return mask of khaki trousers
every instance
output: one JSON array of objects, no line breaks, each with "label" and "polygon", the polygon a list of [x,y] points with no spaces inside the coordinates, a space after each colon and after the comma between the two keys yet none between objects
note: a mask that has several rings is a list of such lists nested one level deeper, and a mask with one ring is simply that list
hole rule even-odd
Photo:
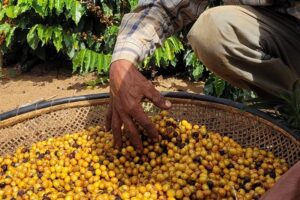
[{"label": "khaki trousers", "polygon": [[188,35],[189,42],[200,60],[212,71],[234,85],[243,88],[251,89],[259,93],[276,94],[290,91],[293,83],[300,78],[300,32],[299,23],[292,17],[275,12],[265,8],[256,8],[248,6],[221,6],[209,9],[200,16],[193,26]]}]

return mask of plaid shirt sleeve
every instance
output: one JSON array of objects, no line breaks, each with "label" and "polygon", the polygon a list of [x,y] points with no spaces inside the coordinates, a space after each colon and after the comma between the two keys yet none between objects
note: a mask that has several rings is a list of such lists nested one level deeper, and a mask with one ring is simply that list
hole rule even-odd
[{"label": "plaid shirt sleeve", "polygon": [[125,59],[132,62],[136,65],[140,62],[147,56],[151,55],[157,47],[161,45],[166,38],[186,25],[196,20],[199,15],[204,11],[207,6],[208,2],[207,0],[145,0],[139,2],[137,9],[133,12],[125,15],[123,18],[112,58],[112,62],[122,59]]}]

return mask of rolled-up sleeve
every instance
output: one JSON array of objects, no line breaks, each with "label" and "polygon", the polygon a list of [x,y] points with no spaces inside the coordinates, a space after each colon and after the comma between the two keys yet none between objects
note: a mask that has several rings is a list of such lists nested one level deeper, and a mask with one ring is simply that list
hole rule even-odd
[{"label": "rolled-up sleeve", "polygon": [[196,20],[199,15],[204,11],[207,6],[208,2],[203,0],[147,0],[143,1],[140,1],[137,9],[133,12],[125,15],[122,20],[117,40],[112,57],[112,62],[117,60],[124,59],[132,62],[136,65],[140,62],[147,56],[151,55],[157,47],[159,47],[165,39],[188,24]]}]

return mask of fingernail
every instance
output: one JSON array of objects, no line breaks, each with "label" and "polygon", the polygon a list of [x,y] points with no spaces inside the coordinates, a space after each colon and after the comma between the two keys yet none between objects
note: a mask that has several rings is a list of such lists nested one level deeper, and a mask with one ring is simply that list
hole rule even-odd
[{"label": "fingernail", "polygon": [[170,101],[168,99],[167,101],[166,99],[165,104],[167,107],[171,107],[172,105]]}]

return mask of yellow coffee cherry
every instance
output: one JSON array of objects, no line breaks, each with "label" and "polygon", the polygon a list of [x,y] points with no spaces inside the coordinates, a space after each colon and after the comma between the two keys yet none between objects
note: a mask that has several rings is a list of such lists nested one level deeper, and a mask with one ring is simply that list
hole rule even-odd
[{"label": "yellow coffee cherry", "polygon": [[[33,199],[75,199],[82,200],[89,199],[114,200],[121,199],[125,200],[130,199],[136,200],[145,199],[173,200],[178,199],[186,200],[191,199],[233,199],[237,197],[241,199],[251,199],[260,197],[275,184],[279,177],[288,170],[287,162],[283,159],[276,158],[273,153],[255,148],[243,148],[230,137],[211,132],[203,125],[193,124],[184,119],[181,121],[168,117],[168,111],[163,111],[158,115],[151,117],[161,135],[160,142],[154,142],[148,137],[142,137],[144,148],[142,153],[137,153],[126,136],[122,136],[124,147],[119,150],[113,148],[113,138],[112,134],[105,132],[103,128],[98,126],[90,127],[85,130],[35,143],[30,147],[21,147],[16,150],[15,155],[0,157],[0,198]],[[143,135],[148,135],[141,127],[139,129]]]}]

